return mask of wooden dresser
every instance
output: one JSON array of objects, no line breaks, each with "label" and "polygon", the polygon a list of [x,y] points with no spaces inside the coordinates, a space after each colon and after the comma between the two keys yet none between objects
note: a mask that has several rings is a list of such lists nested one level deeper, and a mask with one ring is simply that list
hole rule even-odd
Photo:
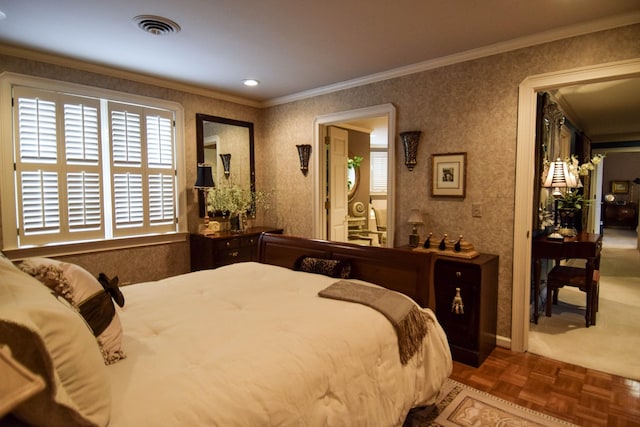
[{"label": "wooden dresser", "polygon": [[[496,345],[498,280],[498,257],[494,255],[482,254],[470,260],[450,257],[437,257],[434,266],[434,283],[436,302],[436,316],[446,333],[451,349],[453,359],[472,366],[480,366]],[[457,288],[463,305],[462,309],[454,310],[453,304]]]},{"label": "wooden dresser", "polygon": [[604,203],[604,223],[605,227],[610,227],[634,229],[638,226],[638,216],[637,205],[634,203],[617,204],[613,203]]},{"label": "wooden dresser", "polygon": [[215,268],[226,265],[238,262],[257,261],[258,239],[263,232],[282,234],[284,229],[268,227],[254,227],[246,229],[244,232],[239,233],[224,231],[209,235],[193,234],[190,235],[190,249],[191,271]]}]

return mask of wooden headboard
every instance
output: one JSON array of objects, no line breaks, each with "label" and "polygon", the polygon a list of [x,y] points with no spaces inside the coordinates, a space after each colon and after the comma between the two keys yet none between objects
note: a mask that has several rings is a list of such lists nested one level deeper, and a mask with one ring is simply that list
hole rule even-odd
[{"label": "wooden headboard", "polygon": [[350,278],[364,280],[402,293],[410,297],[423,307],[435,308],[432,287],[432,281],[433,262],[431,253],[422,252],[418,253],[407,250],[364,246],[341,242],[335,242],[284,235],[264,233],[260,236],[258,246],[258,262],[289,268],[293,268],[296,260],[301,256],[310,256],[314,257],[349,261],[351,268]]}]

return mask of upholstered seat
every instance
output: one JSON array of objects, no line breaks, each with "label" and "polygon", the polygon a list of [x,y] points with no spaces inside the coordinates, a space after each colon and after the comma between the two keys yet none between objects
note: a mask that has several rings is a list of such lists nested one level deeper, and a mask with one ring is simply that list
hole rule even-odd
[{"label": "upholstered seat", "polygon": [[586,269],[582,268],[562,265],[556,265],[549,273],[547,277],[547,291],[546,316],[551,316],[552,308],[552,303],[557,305],[559,289],[565,286],[571,286],[576,287],[586,293],[586,308],[585,321],[586,327],[596,324],[596,314],[598,310],[599,288],[599,270],[594,270],[592,279],[590,289],[587,288],[586,279]]}]

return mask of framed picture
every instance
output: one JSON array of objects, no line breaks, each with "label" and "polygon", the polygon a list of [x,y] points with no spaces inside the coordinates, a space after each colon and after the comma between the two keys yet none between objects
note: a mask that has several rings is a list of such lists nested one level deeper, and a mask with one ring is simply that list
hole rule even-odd
[{"label": "framed picture", "polygon": [[466,189],[466,153],[447,153],[443,154],[434,154],[432,157],[432,188],[431,195],[438,197],[455,197],[464,198]]},{"label": "framed picture", "polygon": [[629,181],[612,181],[612,188],[611,192],[614,194],[628,194],[629,190]]}]

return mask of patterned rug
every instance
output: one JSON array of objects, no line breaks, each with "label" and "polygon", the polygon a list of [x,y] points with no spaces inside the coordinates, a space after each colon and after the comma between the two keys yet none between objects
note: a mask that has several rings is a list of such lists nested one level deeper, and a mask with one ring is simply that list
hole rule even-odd
[{"label": "patterned rug", "polygon": [[474,426],[483,427],[495,426],[514,427],[538,427],[575,426],[575,425],[553,417],[517,405],[449,379],[440,393],[435,408],[416,408],[409,413],[403,427],[462,427]]}]

